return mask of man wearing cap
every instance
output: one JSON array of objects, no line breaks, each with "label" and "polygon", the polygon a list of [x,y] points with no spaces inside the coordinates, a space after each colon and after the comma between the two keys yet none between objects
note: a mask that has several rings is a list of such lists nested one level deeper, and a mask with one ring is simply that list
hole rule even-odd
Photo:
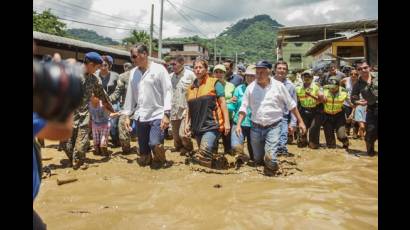
[{"label": "man wearing cap", "polygon": [[245,76],[246,68],[244,65],[240,64],[237,66],[237,74],[241,76],[243,80],[244,78],[245,80]]},{"label": "man wearing cap", "polygon": [[186,94],[187,90],[196,78],[194,73],[190,70],[184,68],[185,59],[182,55],[178,55],[173,58],[171,65],[173,69],[173,73],[171,75],[171,80],[173,91],[173,95],[171,103],[171,123],[173,132],[172,132],[174,143],[174,152],[179,151],[181,155],[185,155],[193,150],[193,144],[191,138],[186,136],[184,132],[185,128],[185,122],[184,118],[187,108]]},{"label": "man wearing cap", "polygon": [[[136,120],[138,141],[140,153],[140,158],[136,161],[142,166],[147,166],[153,164],[163,166],[166,162],[166,156],[164,146],[164,131],[169,125],[172,95],[172,84],[168,72],[164,66],[148,60],[148,49],[146,45],[139,45],[131,48],[130,53],[134,63],[137,67],[131,70],[129,82],[124,107],[124,113]],[[128,118],[125,122],[127,129],[130,130],[130,119]],[[152,152],[155,157],[152,158]]]},{"label": "man wearing cap", "polygon": [[243,78],[242,76],[233,73],[233,61],[228,59],[229,60],[225,60],[223,64],[224,65],[226,70],[225,79],[226,81],[231,83],[235,85],[235,87],[236,87],[242,83],[244,79]]},{"label": "man wearing cap", "polygon": [[85,158],[85,154],[88,149],[90,143],[88,134],[89,132],[89,120],[90,120],[88,108],[88,103],[92,94],[102,100],[104,106],[111,112],[115,112],[106,93],[103,88],[101,81],[94,73],[103,62],[102,58],[97,52],[90,52],[85,54],[84,63],[84,68],[85,72],[82,78],[82,85],[84,92],[81,104],[74,112],[73,130],[71,138],[66,142],[65,151],[74,169],[78,169],[84,162]]},{"label": "man wearing cap", "polygon": [[[319,148],[319,141],[321,121],[320,118],[320,114],[318,111],[318,105],[320,102],[318,97],[320,88],[313,81],[313,75],[311,70],[307,70],[302,73],[303,86],[296,86],[296,92],[298,100],[298,108],[300,112],[302,118],[304,122],[308,129],[309,135],[309,147],[313,149]],[[308,139],[306,134],[301,136],[300,141],[298,141],[298,147],[306,147],[308,144]]]},{"label": "man wearing cap", "polygon": [[[132,63],[127,62],[123,64],[124,72],[125,73],[120,74],[118,78],[116,87],[114,91],[110,96],[110,100],[113,101],[119,101],[120,105],[120,108],[123,109],[125,100],[126,92],[128,85],[130,75],[130,71],[133,67]],[[131,137],[130,135],[130,131],[126,129],[125,125],[125,121],[126,115],[122,114],[119,118],[118,125],[118,135],[121,146],[124,153],[128,153],[131,151],[130,146]]]},{"label": "man wearing cap", "polygon": [[[277,150],[278,154],[288,154],[287,142],[288,144],[288,134],[291,134],[292,136],[296,129],[296,117],[289,112],[290,111],[285,109],[283,118],[280,124],[281,128],[279,140],[279,144]],[[288,64],[282,60],[275,63],[274,69],[275,67],[275,74],[274,79],[283,83],[292,98],[296,104],[297,100],[295,86],[286,78],[288,71]]]},{"label": "man wearing cap", "polygon": [[321,82],[321,86],[327,85],[329,84],[328,81],[330,77],[335,76],[338,80],[339,82],[344,78],[347,76],[342,72],[338,70],[337,71],[337,67],[335,63],[330,63],[329,65],[329,69],[328,73],[325,73]]},{"label": "man wearing cap", "polygon": [[[297,109],[296,103],[290,95],[284,84],[270,77],[270,70],[273,66],[267,60],[261,60],[256,65],[256,80],[247,87],[244,94],[242,103],[239,112],[238,124],[241,124],[247,113],[248,106],[251,111],[251,122],[252,126],[250,135],[253,152],[256,164],[260,164],[264,163],[268,171],[275,171],[279,168],[276,157],[279,144],[280,129],[281,129],[280,123],[286,110],[291,111],[296,117],[303,134],[307,131],[305,125]],[[241,126],[237,126],[235,131],[238,136],[242,133]]]},{"label": "man wearing cap", "polygon": [[244,146],[245,137],[247,140],[247,147],[250,159],[254,160],[253,152],[251,144],[250,132],[251,128],[251,111],[249,107],[247,109],[246,115],[241,124],[240,123],[242,133],[238,135],[235,131],[238,124],[239,110],[242,103],[244,93],[247,87],[255,80],[256,70],[255,65],[249,65],[245,72],[245,82],[237,87],[235,88],[233,96],[235,102],[232,103],[233,111],[234,115],[233,122],[231,138],[231,143],[234,154],[236,157],[238,166],[244,163],[248,160],[244,152]]},{"label": "man wearing cap", "polygon": [[[117,84],[118,78],[119,77],[118,73],[111,71],[111,70],[113,63],[113,59],[112,57],[108,55],[104,55],[103,57],[102,55],[103,62],[97,75],[100,79],[102,83],[104,89],[107,94],[110,98],[111,99],[111,96],[114,92]],[[111,125],[110,130],[110,134],[113,147],[118,147],[119,145],[118,128],[118,117],[114,118],[113,117],[110,121]],[[113,107],[115,111],[119,111],[120,109],[119,101],[118,99],[114,101],[112,99],[111,102]]]},{"label": "man wearing cap", "polygon": [[343,109],[343,104],[346,99],[348,95],[346,91],[341,90],[340,83],[339,79],[335,76],[333,76],[328,79],[327,84],[324,88],[323,93],[319,93],[319,97],[323,104],[323,113],[322,122],[324,129],[326,144],[328,148],[336,148],[336,144],[334,131],[336,131],[337,139],[343,143],[343,148],[348,149],[349,143],[348,139],[346,135],[345,126],[346,120]]},{"label": "man wearing cap", "polygon": [[[370,67],[367,62],[367,60],[361,60],[356,63],[356,67],[358,71],[360,76],[358,81],[353,87],[351,95],[351,100],[353,104],[365,106],[367,104],[366,124],[366,130],[365,139],[367,151],[368,155],[373,156],[376,154],[374,147],[375,142],[378,138],[378,74],[376,73],[372,74],[370,71]],[[362,98],[359,96],[362,95]]]}]

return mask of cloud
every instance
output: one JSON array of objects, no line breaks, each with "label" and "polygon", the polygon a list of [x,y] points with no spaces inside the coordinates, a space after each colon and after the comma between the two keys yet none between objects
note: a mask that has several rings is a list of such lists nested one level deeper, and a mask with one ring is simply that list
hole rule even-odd
[{"label": "cloud", "polygon": [[[210,38],[222,32],[226,27],[235,23],[242,19],[261,14],[267,14],[280,23],[286,26],[309,25],[365,19],[378,19],[378,0],[257,0],[208,0],[204,1],[190,0],[164,0],[163,37],[176,37],[197,35]],[[87,22],[117,27],[132,28],[149,31],[151,4],[154,4],[154,36],[158,38],[160,7],[160,0],[146,0],[142,1],[128,0],[34,0],[34,7],[50,7],[55,8],[55,13],[60,16]],[[69,27],[78,27],[91,29],[104,36],[108,36],[117,39],[127,36],[129,31],[125,30],[104,28],[88,25],[66,22]],[[81,6],[92,11],[100,11],[118,17],[124,18],[129,21],[112,18],[96,13],[66,5],[62,1]]]}]

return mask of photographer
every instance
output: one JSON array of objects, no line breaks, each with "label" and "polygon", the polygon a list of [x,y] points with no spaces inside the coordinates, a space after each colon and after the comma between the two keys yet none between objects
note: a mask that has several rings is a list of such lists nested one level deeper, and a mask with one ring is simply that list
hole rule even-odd
[{"label": "photographer", "polygon": [[[68,139],[72,133],[73,111],[79,104],[82,94],[80,77],[81,70],[74,65],[66,64],[40,63],[34,60],[33,63],[33,202],[38,193],[40,187],[42,171],[41,153],[40,146],[35,142],[35,138],[43,139],[58,140]],[[33,229],[46,229],[46,226],[41,219],[33,209]]]}]

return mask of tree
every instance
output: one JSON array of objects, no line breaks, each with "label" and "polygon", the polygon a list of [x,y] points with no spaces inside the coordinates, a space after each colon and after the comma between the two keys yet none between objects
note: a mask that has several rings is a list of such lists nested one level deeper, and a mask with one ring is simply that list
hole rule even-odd
[{"label": "tree", "polygon": [[66,24],[62,22],[58,21],[58,17],[54,15],[50,12],[50,8],[49,10],[44,11],[40,14],[33,10],[33,30],[36,31],[55,35],[60,36],[65,36],[66,34]]},{"label": "tree", "polygon": [[149,44],[150,36],[144,31],[142,31],[132,30],[130,36],[122,40],[123,45],[129,46],[130,45],[143,44],[149,46]]}]

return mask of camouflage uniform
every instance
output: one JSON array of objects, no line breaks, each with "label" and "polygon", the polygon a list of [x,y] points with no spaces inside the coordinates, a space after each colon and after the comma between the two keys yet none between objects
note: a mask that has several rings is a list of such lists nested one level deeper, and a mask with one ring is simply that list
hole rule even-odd
[{"label": "camouflage uniform", "polygon": [[93,74],[85,74],[82,78],[82,84],[84,95],[81,104],[74,112],[73,130],[71,138],[66,141],[65,148],[65,153],[72,163],[74,167],[80,166],[85,158],[85,154],[88,150],[90,143],[88,134],[90,129],[89,124],[90,119],[89,114],[88,107],[88,103],[92,93],[103,101],[103,103],[107,103],[111,106],[110,101],[102,86],[101,80],[97,76]]},{"label": "camouflage uniform", "polygon": [[[120,105],[122,109],[124,104],[127,89],[130,75],[130,71],[127,71],[121,74],[120,73],[117,83],[117,85],[114,91],[110,96],[110,101],[115,101],[120,100]],[[125,126],[125,122],[127,117],[127,115],[121,115],[119,118],[118,128],[119,134],[119,139],[124,152],[128,152],[129,151],[131,138],[129,130],[127,130]]]}]

